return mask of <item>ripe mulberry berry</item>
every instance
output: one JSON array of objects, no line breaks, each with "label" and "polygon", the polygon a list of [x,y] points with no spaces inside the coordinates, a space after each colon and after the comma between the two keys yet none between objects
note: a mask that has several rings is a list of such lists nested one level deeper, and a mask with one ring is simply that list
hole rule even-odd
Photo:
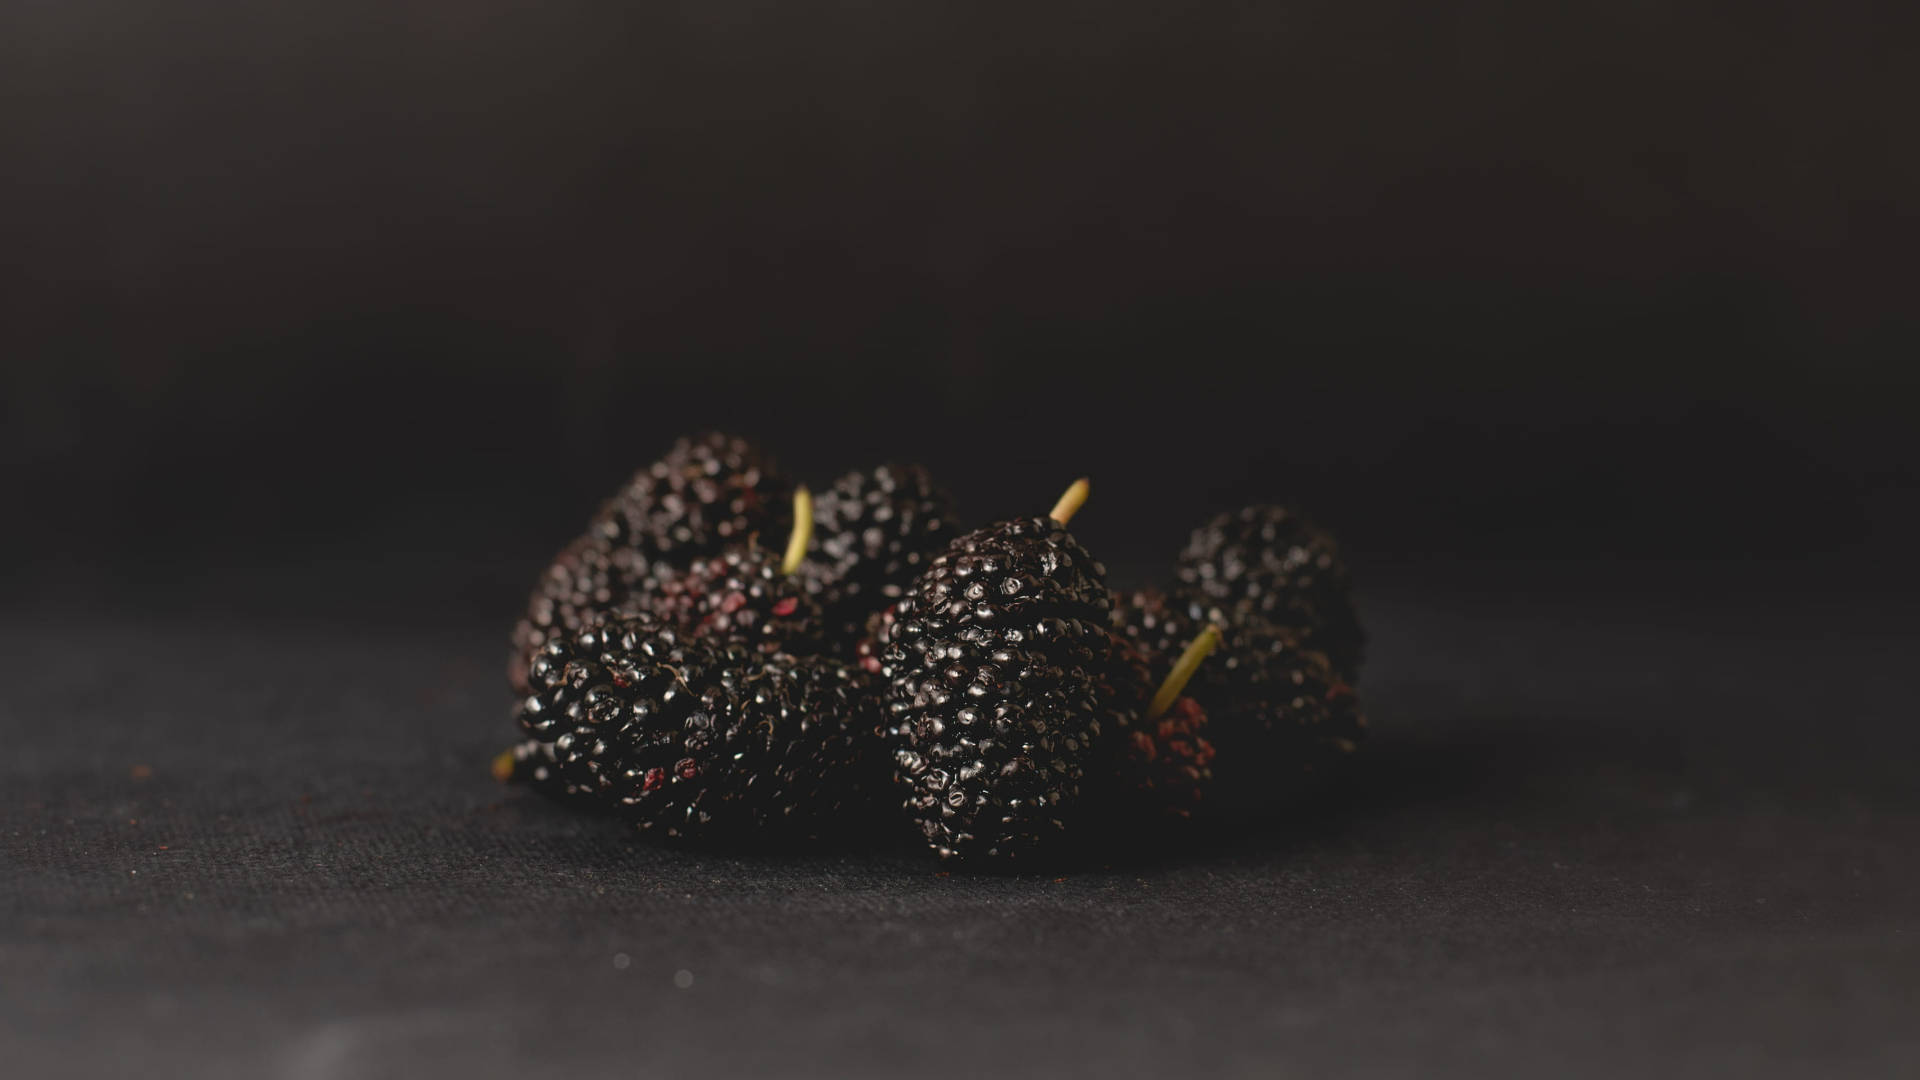
[{"label": "ripe mulberry berry", "polygon": [[896,605],[882,660],[897,776],[908,791],[906,808],[931,847],[943,858],[1024,862],[1046,849],[1074,818],[1101,733],[1103,682],[1111,662],[1105,570],[1063,525],[1085,496],[1083,481],[1050,517],[1003,522],[962,536],[931,563]]},{"label": "ripe mulberry berry", "polygon": [[690,637],[731,641],[762,652],[781,652],[808,656],[823,652],[825,623],[820,602],[782,569],[781,557],[753,546],[733,549],[714,557],[698,560],[685,570],[661,572],[651,592],[635,598],[631,604],[677,626]]},{"label": "ripe mulberry berry", "polygon": [[492,762],[492,773],[499,782],[523,784],[551,798],[588,810],[601,809],[590,796],[590,786],[583,775],[570,775],[561,766],[552,743],[526,738],[497,755]]},{"label": "ripe mulberry berry", "polygon": [[1366,738],[1366,722],[1354,690],[1333,667],[1326,654],[1306,646],[1298,636],[1284,629],[1260,628],[1257,623],[1240,629],[1240,640],[1210,681],[1238,688],[1216,709],[1210,709],[1209,728],[1219,752],[1213,766],[1218,807],[1227,815],[1257,814],[1319,790]]},{"label": "ripe mulberry berry", "polygon": [[762,655],[719,640],[691,640],[652,616],[640,615],[590,625],[572,637],[549,642],[533,657],[529,670],[530,692],[519,707],[518,722],[529,737],[549,746],[567,791],[622,814],[643,829],[686,840],[763,841],[779,836],[818,835],[870,789],[862,775],[877,768],[882,716],[861,672],[829,661]]},{"label": "ripe mulberry berry", "polygon": [[1117,823],[1133,820],[1144,811],[1149,816],[1164,814],[1184,819],[1208,808],[1205,801],[1212,789],[1211,765],[1215,751],[1208,735],[1206,709],[1185,692],[1194,669],[1190,665],[1176,681],[1162,664],[1156,677],[1155,666],[1137,643],[1117,631],[1111,636],[1112,658],[1105,737],[1111,760],[1107,766],[1115,789],[1111,794]]},{"label": "ripe mulberry berry", "polygon": [[1309,633],[1312,646],[1327,654],[1346,682],[1356,682],[1364,651],[1364,636],[1352,598],[1351,572],[1335,538],[1293,508],[1273,505],[1255,505],[1215,517],[1195,531],[1176,562],[1176,575],[1185,590],[1212,605],[1218,619],[1229,624],[1257,618],[1267,623]]},{"label": "ripe mulberry berry", "polygon": [[[1196,775],[1187,787],[1174,778],[1160,784],[1162,806],[1178,814],[1184,808],[1203,809],[1210,815],[1234,816],[1261,812],[1311,788],[1365,739],[1365,722],[1351,685],[1336,673],[1326,655],[1311,647],[1299,632],[1251,615],[1224,629],[1224,643],[1195,670],[1183,689],[1192,706],[1170,701],[1183,713],[1178,722],[1205,739],[1208,751],[1206,775]],[[1114,596],[1111,621],[1116,635],[1139,649],[1156,677],[1171,673],[1186,643],[1198,638],[1207,625],[1204,603],[1169,598],[1153,590]],[[1139,768],[1142,762],[1138,754],[1126,768]],[[1185,734],[1176,726],[1168,737]]]},{"label": "ripe mulberry berry", "polygon": [[600,614],[634,609],[633,598],[653,590],[660,576],[760,534],[783,537],[790,526],[790,487],[765,455],[744,440],[717,432],[679,439],[663,458],[638,472],[595,515],[586,532],[561,551],[536,583],[524,615],[513,629],[508,678],[516,693],[525,693],[527,659],[546,642],[575,633]]},{"label": "ripe mulberry berry", "polygon": [[834,639],[850,647],[858,642],[870,617],[897,601],[926,565],[959,535],[951,496],[920,465],[891,465],[845,474],[815,501],[813,532],[803,578],[810,590],[819,596]]},{"label": "ripe mulberry berry", "polygon": [[786,536],[792,485],[780,475],[769,457],[746,440],[715,431],[679,439],[664,457],[639,472],[597,513],[588,531],[617,548],[631,548],[651,562],[662,560],[679,566],[733,544],[743,543],[756,534]]}]

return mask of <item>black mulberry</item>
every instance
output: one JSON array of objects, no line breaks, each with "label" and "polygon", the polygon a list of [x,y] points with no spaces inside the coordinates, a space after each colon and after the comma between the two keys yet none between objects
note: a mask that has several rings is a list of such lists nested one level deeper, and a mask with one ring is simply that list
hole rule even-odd
[{"label": "black mulberry", "polygon": [[661,571],[651,591],[633,598],[631,608],[649,612],[681,628],[688,636],[735,642],[763,652],[780,652],[810,656],[823,651],[825,621],[819,600],[783,570],[781,556],[750,545],[697,561],[681,571]]},{"label": "black mulberry", "polygon": [[634,616],[589,626],[572,637],[549,642],[531,659],[530,688],[517,719],[529,737],[550,747],[565,791],[613,810],[645,829],[682,839],[748,841],[821,832],[870,789],[862,777],[876,769],[881,712],[860,671],[826,661],[762,655],[723,641],[694,641],[650,616]]},{"label": "black mulberry", "polygon": [[1027,861],[1066,828],[1078,809],[1101,733],[1103,680],[1111,662],[1105,570],[1056,519],[1034,518],[1005,522],[965,535],[934,560],[895,606],[883,658],[897,777],[908,787],[907,809],[928,842],[943,858]]},{"label": "black mulberry", "polygon": [[[1275,625],[1256,615],[1246,615],[1223,629],[1223,643],[1198,669],[1184,689],[1193,706],[1181,706],[1189,732],[1169,730],[1168,738],[1196,735],[1205,739],[1207,769],[1186,789],[1177,782],[1160,784],[1163,807],[1183,815],[1188,807],[1227,816],[1258,813],[1310,789],[1365,739],[1366,725],[1352,686],[1335,671],[1329,659],[1293,628]],[[1117,636],[1139,648],[1155,678],[1165,678],[1183,648],[1208,625],[1203,603],[1183,602],[1152,590],[1114,596],[1111,621]],[[1150,739],[1160,737],[1158,726],[1141,726]],[[1144,755],[1135,754],[1128,768],[1140,766]]]},{"label": "black mulberry", "polygon": [[856,644],[872,616],[897,601],[930,561],[951,543],[958,533],[952,497],[920,466],[891,464],[843,475],[815,501],[813,532],[802,579],[819,596],[834,639],[847,647]]},{"label": "black mulberry", "polygon": [[[1211,765],[1215,752],[1208,735],[1206,710],[1180,686],[1164,687],[1170,664],[1155,665],[1136,642],[1117,631],[1112,634],[1104,737],[1109,749],[1108,771],[1115,790],[1110,795],[1117,824],[1133,820],[1142,813],[1187,818],[1208,808],[1204,802],[1212,788]],[[1155,688],[1172,689],[1164,710],[1156,711]],[[1180,655],[1176,647],[1165,656]]]},{"label": "black mulberry", "polygon": [[1219,620],[1231,624],[1253,619],[1307,633],[1313,647],[1325,652],[1346,681],[1356,683],[1364,651],[1364,636],[1353,601],[1351,573],[1335,538],[1292,507],[1256,505],[1215,517],[1195,531],[1176,562],[1176,576],[1189,593],[1212,604]]},{"label": "black mulberry", "polygon": [[575,633],[600,614],[633,609],[633,598],[654,589],[660,576],[758,535],[785,537],[791,517],[791,487],[762,452],[740,438],[715,432],[679,439],[663,458],[638,472],[594,516],[586,532],[562,550],[536,583],[524,614],[513,630],[508,679],[516,692],[525,693],[527,659],[546,642]]},{"label": "black mulberry", "polygon": [[679,439],[664,457],[637,473],[596,515],[588,531],[615,547],[633,549],[648,559],[682,566],[698,557],[746,541],[756,534],[784,537],[789,530],[792,485],[778,472],[770,458],[746,440],[716,431]]}]

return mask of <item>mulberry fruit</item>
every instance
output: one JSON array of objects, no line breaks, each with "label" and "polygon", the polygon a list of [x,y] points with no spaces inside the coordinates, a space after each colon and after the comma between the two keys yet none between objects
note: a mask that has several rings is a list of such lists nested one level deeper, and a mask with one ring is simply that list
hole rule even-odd
[{"label": "mulberry fruit", "polygon": [[1347,683],[1356,682],[1364,651],[1364,636],[1353,601],[1350,570],[1334,537],[1291,507],[1257,504],[1216,517],[1195,531],[1176,562],[1176,575],[1186,591],[1212,604],[1218,620],[1231,624],[1253,619],[1307,633],[1314,648],[1326,653]]},{"label": "mulberry fruit", "polygon": [[[1337,761],[1353,751],[1365,737],[1365,722],[1352,687],[1298,631],[1249,614],[1225,630],[1223,644],[1193,672],[1183,691],[1189,701],[1155,702],[1169,710],[1126,734],[1132,744],[1123,755],[1123,775],[1153,774],[1160,769],[1160,747],[1142,745],[1162,737],[1159,722],[1175,717],[1166,739],[1199,737],[1206,747],[1188,743],[1191,754],[1205,759],[1206,769],[1189,774],[1191,784],[1160,772],[1152,785],[1163,808],[1180,815],[1201,808],[1214,815],[1234,816],[1257,813],[1314,787]],[[1116,636],[1139,649],[1155,676],[1171,673],[1187,642],[1197,639],[1207,626],[1204,604],[1146,591],[1114,596],[1111,621]]]},{"label": "mulberry fruit", "polygon": [[519,707],[518,720],[529,738],[549,746],[565,791],[619,813],[642,829],[685,840],[756,841],[778,836],[817,835],[864,796],[863,772],[875,769],[882,715],[862,673],[840,664],[760,654],[718,640],[691,640],[652,616],[639,615],[593,624],[570,638],[550,641],[533,657],[529,669],[530,692]]},{"label": "mulberry fruit", "polygon": [[873,470],[848,472],[821,494],[815,504],[813,531],[804,577],[810,591],[819,596],[834,639],[850,646],[860,639],[871,616],[897,601],[926,565],[959,535],[952,500],[923,467],[911,465],[884,465]]},{"label": "mulberry fruit", "polygon": [[1085,491],[1083,482],[1064,499],[1052,518],[1015,519],[964,535],[936,558],[896,604],[882,660],[897,776],[909,790],[906,806],[928,843],[941,857],[1024,862],[1064,831],[1077,809],[1101,733],[1103,679],[1111,662],[1105,570],[1064,527]]},{"label": "mulberry fruit", "polygon": [[681,628],[689,637],[725,640],[761,651],[811,655],[822,652],[824,620],[820,602],[783,570],[781,557],[750,545],[697,561],[683,571],[662,571],[650,592],[634,600],[633,605]]},{"label": "mulberry fruit", "polygon": [[1209,735],[1207,712],[1193,697],[1183,696],[1165,713],[1150,720],[1143,719],[1124,729],[1123,757],[1119,777],[1125,785],[1125,796],[1157,812],[1187,819],[1210,809],[1206,801],[1213,788],[1212,765],[1216,752]]},{"label": "mulberry fruit", "polygon": [[523,784],[551,798],[572,804],[583,809],[597,809],[589,795],[590,789],[579,775],[569,776],[561,766],[552,743],[526,738],[497,755],[492,762],[492,773],[499,782]]},{"label": "mulberry fruit", "polygon": [[599,614],[633,609],[633,599],[654,589],[660,576],[759,534],[785,535],[790,517],[790,488],[765,455],[742,439],[716,432],[679,439],[663,458],[636,473],[615,497],[603,504],[584,533],[562,550],[537,582],[524,614],[513,630],[508,680],[518,694],[527,691],[526,668],[529,657],[548,641],[576,633]]},{"label": "mulberry fruit", "polygon": [[681,565],[759,534],[786,535],[792,487],[765,454],[746,440],[714,431],[679,439],[663,458],[637,473],[596,515],[588,531],[616,548],[630,548],[652,561]]},{"label": "mulberry fruit", "polygon": [[1116,631],[1112,636],[1113,673],[1106,738],[1114,759],[1107,765],[1118,790],[1112,794],[1123,821],[1135,817],[1139,811],[1188,818],[1203,810],[1212,786],[1211,764],[1215,751],[1208,735],[1206,709],[1184,691],[1194,672],[1219,638],[1211,631],[1185,649],[1164,678],[1155,680],[1153,663],[1135,642]]},{"label": "mulberry fruit", "polygon": [[1325,655],[1288,629],[1242,623],[1233,646],[1209,674],[1207,692],[1217,685],[1227,688],[1216,706],[1209,695],[1209,729],[1220,752],[1212,770],[1224,813],[1257,813],[1317,789],[1366,738],[1366,722],[1354,690]]},{"label": "mulberry fruit", "polygon": [[1127,592],[1113,592],[1110,601],[1111,626],[1115,634],[1135,648],[1149,665],[1159,665],[1161,677],[1181,652],[1210,621],[1207,604],[1197,601],[1187,601],[1155,589]]},{"label": "mulberry fruit", "polygon": [[630,549],[613,547],[593,534],[581,536],[561,551],[542,575],[529,600],[526,612],[513,631],[508,680],[516,692],[525,693],[527,664],[532,654],[548,641],[573,634],[603,613],[621,610],[631,602],[631,598],[651,588],[651,568],[645,556]]}]

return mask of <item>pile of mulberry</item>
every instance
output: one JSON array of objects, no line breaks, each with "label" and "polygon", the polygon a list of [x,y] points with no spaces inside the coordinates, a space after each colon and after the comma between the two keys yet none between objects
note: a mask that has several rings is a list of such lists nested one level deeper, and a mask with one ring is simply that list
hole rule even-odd
[{"label": "pile of mulberry", "polygon": [[1046,517],[1020,517],[961,534],[951,497],[919,466],[891,464],[844,474],[817,497],[783,477],[765,453],[739,437],[710,433],[683,439],[623,485],[541,575],[512,634],[517,743],[494,758],[494,774],[579,809],[620,816],[644,832],[688,842],[762,845],[865,833],[881,821],[911,828],[943,861],[1015,870],[1056,865],[1074,838],[1140,849],[1171,827],[1267,814],[1323,783],[1367,735],[1354,688],[1365,648],[1346,559],[1332,536],[1290,507],[1262,504],[1213,518],[1192,533],[1164,590],[1110,592],[1104,567],[1066,527],[1089,491],[1078,481]]}]

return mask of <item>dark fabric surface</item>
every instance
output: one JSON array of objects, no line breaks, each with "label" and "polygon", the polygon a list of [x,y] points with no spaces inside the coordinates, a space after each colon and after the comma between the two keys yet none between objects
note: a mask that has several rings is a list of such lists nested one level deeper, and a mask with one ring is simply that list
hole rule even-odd
[{"label": "dark fabric surface", "polygon": [[1911,631],[1867,604],[1744,593],[1740,604],[1647,598],[1571,575],[1504,600],[1377,579],[1364,598],[1376,641],[1365,689],[1379,737],[1349,791],[1275,827],[1121,865],[1026,879],[951,877],[904,853],[724,857],[664,850],[491,781],[486,760],[507,739],[498,619],[394,618],[367,625],[316,617],[15,612],[0,629],[8,686],[0,705],[0,1042],[12,1076],[288,1077],[587,1075],[1225,1075],[1910,1076],[1920,1072],[1920,800],[1912,776]]}]

